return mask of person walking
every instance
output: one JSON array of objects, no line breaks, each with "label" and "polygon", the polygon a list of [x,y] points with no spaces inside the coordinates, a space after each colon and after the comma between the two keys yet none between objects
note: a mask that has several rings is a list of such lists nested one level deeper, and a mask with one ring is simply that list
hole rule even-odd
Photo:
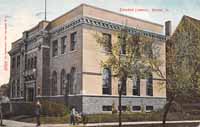
[{"label": "person walking", "polygon": [[74,107],[73,107],[70,114],[70,123],[73,125],[75,125],[75,119],[76,111]]},{"label": "person walking", "polygon": [[36,124],[37,127],[40,126],[41,122],[40,124],[40,119],[41,109],[41,105],[39,99],[36,104],[35,112],[37,125]]},{"label": "person walking", "polygon": [[88,121],[86,114],[83,112],[81,112],[81,116],[82,122],[85,126],[86,125]]}]

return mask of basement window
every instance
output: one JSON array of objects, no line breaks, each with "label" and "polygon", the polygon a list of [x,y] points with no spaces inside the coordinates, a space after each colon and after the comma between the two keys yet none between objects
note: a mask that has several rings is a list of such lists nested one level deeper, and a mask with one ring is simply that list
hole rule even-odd
[{"label": "basement window", "polygon": [[132,106],[132,110],[135,111],[141,111],[141,107],[139,106]]},{"label": "basement window", "polygon": [[146,106],[146,111],[153,111],[153,106]]},{"label": "basement window", "polygon": [[106,105],[102,106],[102,110],[105,111],[112,111],[112,106],[104,106]]}]

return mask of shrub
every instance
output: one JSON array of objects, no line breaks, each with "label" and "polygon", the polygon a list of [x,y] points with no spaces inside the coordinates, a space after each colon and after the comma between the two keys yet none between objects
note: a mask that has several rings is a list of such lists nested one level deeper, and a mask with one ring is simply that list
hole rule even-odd
[{"label": "shrub", "polygon": [[34,115],[34,104],[33,103],[25,102],[13,102],[12,104],[11,102],[12,112],[14,116],[23,115]]},{"label": "shrub", "polygon": [[41,113],[42,115],[55,116],[62,116],[68,113],[69,113],[69,109],[62,103],[58,103],[50,101],[41,101],[42,108]]},{"label": "shrub", "polygon": [[126,107],[126,112],[129,112],[130,114],[131,110],[131,105],[129,103]]},{"label": "shrub", "polygon": [[115,102],[113,100],[112,107],[112,114],[116,114],[117,112],[116,105],[115,107]]}]

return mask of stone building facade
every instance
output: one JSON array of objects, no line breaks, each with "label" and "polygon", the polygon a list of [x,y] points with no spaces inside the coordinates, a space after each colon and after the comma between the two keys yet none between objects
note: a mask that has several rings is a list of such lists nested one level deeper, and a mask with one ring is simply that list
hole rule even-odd
[{"label": "stone building facade", "polygon": [[[54,100],[65,101],[66,93],[68,102],[71,106],[75,106],[80,111],[91,113],[110,112],[112,108],[112,104],[118,105],[118,83],[117,81],[108,70],[103,69],[100,65],[100,61],[106,57],[106,53],[102,49],[96,42],[95,34],[102,34],[107,36],[112,44],[116,42],[117,38],[116,33],[120,31],[123,27],[123,23],[126,21],[129,34],[133,34],[138,33],[155,39],[157,44],[160,48],[161,59],[165,62],[165,35],[163,35],[163,27],[162,25],[127,16],[85,4],[82,4],[61,16],[51,21],[41,21],[38,25],[31,29],[24,32],[22,38],[12,43],[12,48],[9,53],[11,58],[10,87],[10,96],[12,100],[19,100],[32,101],[38,98],[45,98]],[[127,80],[126,92],[122,99],[123,109],[130,105],[132,111],[140,111],[143,109],[146,111],[162,108],[166,101],[166,93],[165,82],[153,73],[152,83],[150,89],[147,85],[147,79],[140,79],[137,89],[138,94],[135,93],[136,89],[133,84],[133,80]],[[104,80],[110,77],[110,87],[106,87]],[[165,74],[165,63],[162,68],[163,73]],[[147,93],[149,89],[151,94]]]}]

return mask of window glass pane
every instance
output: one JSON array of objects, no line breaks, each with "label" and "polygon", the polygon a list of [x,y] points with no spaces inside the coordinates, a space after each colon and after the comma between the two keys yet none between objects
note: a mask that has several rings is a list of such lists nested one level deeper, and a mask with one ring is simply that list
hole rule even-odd
[{"label": "window glass pane", "polygon": [[149,96],[153,96],[153,78],[152,73],[149,73],[147,79],[146,83],[147,91],[147,95]]},{"label": "window glass pane", "polygon": [[68,37],[65,36],[61,38],[61,54],[64,54],[66,49],[66,38]]},{"label": "window glass pane", "polygon": [[139,106],[133,106],[132,109],[134,111],[140,111],[141,109],[141,107]]},{"label": "window glass pane", "polygon": [[134,75],[133,78],[133,95],[135,95],[139,96],[140,94],[140,76],[138,75]]},{"label": "window glass pane", "polygon": [[71,69],[70,78],[70,92],[69,90],[70,94],[75,94],[76,80],[76,68],[72,67]]},{"label": "window glass pane", "polygon": [[77,41],[77,33],[75,32],[71,34],[71,42],[70,49],[72,52],[75,48]]},{"label": "window glass pane", "polygon": [[103,70],[102,81],[103,79],[102,83],[103,82],[102,86],[103,85],[102,87],[103,89],[102,88],[103,94],[111,94],[111,70],[108,68],[104,68]]},{"label": "window glass pane", "polygon": [[[123,105],[122,104],[121,109],[122,111],[126,111],[127,110],[127,106]],[[118,105],[118,110],[120,108]]]},{"label": "window glass pane", "polygon": [[57,74],[55,70],[52,75],[52,93],[53,97],[55,95],[57,95]]},{"label": "window glass pane", "polygon": [[127,83],[126,84],[127,80],[127,77],[125,77],[121,79],[122,81],[122,87],[121,85],[122,89],[122,95],[126,95],[126,92],[127,88],[126,90],[127,85],[126,87]]},{"label": "window glass pane", "polygon": [[153,106],[146,106],[146,110],[148,111],[152,111],[153,110]]},{"label": "window glass pane", "polygon": [[103,106],[102,109],[104,111],[112,111],[112,106]]},{"label": "window glass pane", "polygon": [[53,40],[53,44],[52,47],[53,45],[52,50],[53,48],[52,52],[52,56],[57,56],[58,54],[58,41],[56,39],[54,42]]},{"label": "window glass pane", "polygon": [[111,52],[112,48],[111,34],[103,33],[103,38],[105,45],[104,50],[107,52]]},{"label": "window glass pane", "polygon": [[62,96],[65,92],[65,86],[64,88],[65,82],[65,70],[62,70],[61,73],[61,81],[60,79],[61,84],[61,88],[60,91],[62,92],[60,92]]}]

